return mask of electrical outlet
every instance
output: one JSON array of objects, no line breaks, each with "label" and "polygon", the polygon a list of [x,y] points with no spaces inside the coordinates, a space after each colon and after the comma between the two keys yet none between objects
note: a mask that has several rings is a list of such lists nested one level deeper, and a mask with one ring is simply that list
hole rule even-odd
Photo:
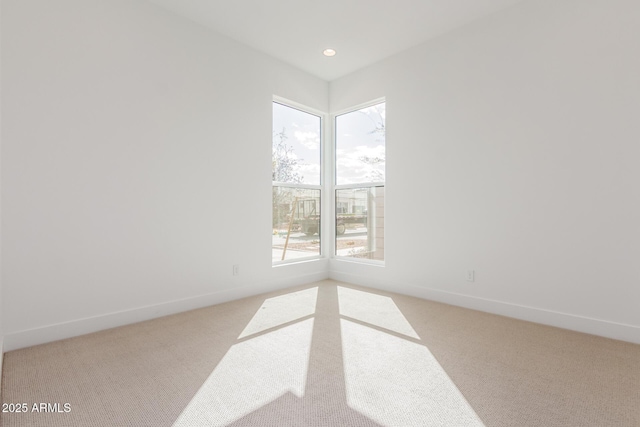
[{"label": "electrical outlet", "polygon": [[233,276],[238,276],[239,274],[239,265],[233,265]]},{"label": "electrical outlet", "polygon": [[467,273],[467,278],[466,280],[470,282],[474,282],[475,278],[475,270],[468,270]]}]

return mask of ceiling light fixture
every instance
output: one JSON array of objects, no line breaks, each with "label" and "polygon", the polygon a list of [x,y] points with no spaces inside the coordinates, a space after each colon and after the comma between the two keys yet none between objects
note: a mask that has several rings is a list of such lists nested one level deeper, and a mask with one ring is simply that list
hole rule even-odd
[{"label": "ceiling light fixture", "polygon": [[333,49],[329,48],[323,51],[323,54],[328,57],[331,57],[335,55],[336,53],[337,52]]}]

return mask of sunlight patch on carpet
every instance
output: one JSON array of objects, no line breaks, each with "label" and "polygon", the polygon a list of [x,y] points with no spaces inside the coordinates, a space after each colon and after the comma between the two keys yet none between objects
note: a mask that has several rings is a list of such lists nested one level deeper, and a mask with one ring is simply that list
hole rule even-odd
[{"label": "sunlight patch on carpet", "polygon": [[243,338],[286,323],[314,314],[316,310],[318,288],[314,287],[300,291],[294,292],[271,298],[265,300],[252,319],[245,328],[238,338]]},{"label": "sunlight patch on carpet", "polygon": [[376,294],[338,286],[337,288],[339,300],[339,305],[340,315],[345,316],[399,333],[410,337],[419,339],[418,335],[398,308],[392,298]]},{"label": "sunlight patch on carpet", "polygon": [[307,373],[314,319],[306,320],[256,337],[232,346],[178,418],[172,427],[215,426],[226,425],[248,414],[273,401],[289,391],[300,398],[304,393]]},{"label": "sunlight patch on carpet", "polygon": [[342,345],[347,401],[349,406],[383,425],[422,426],[483,426],[483,423],[434,357],[425,346],[341,318]]}]

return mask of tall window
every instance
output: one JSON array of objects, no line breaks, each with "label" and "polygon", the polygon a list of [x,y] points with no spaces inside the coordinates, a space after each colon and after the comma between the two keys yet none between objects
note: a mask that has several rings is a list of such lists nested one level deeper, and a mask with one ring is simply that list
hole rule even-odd
[{"label": "tall window", "polygon": [[384,261],[384,205],[385,183],[385,102],[336,116],[335,121],[335,169],[336,173],[335,200],[336,256]]},{"label": "tall window", "polygon": [[317,115],[273,101],[272,183],[272,259],[273,263],[289,260],[317,256],[321,254],[320,242],[321,224],[321,117]]}]

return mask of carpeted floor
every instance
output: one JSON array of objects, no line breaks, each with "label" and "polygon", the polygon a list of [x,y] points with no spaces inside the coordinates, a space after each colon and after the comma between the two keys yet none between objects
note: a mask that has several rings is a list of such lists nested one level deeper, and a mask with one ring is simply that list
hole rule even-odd
[{"label": "carpeted floor", "polygon": [[2,403],[26,404],[26,413],[2,413],[2,426],[173,427],[228,425],[237,426],[589,426],[640,426],[640,346],[336,282],[324,282],[254,297],[4,354]]}]

